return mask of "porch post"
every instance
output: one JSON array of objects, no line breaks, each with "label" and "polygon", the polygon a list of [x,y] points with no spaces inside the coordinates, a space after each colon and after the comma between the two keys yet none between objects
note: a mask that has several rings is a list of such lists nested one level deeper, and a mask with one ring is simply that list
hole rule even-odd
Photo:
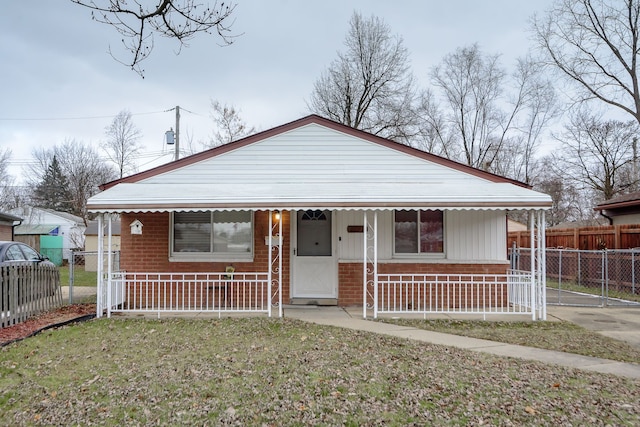
[{"label": "porch post", "polygon": [[378,227],[378,213],[377,209],[374,213],[373,242],[374,240],[373,249],[373,273],[374,295],[374,319],[377,318],[378,310],[378,262],[377,255],[378,249],[377,245]]},{"label": "porch post", "polygon": [[273,257],[272,253],[273,247],[272,235],[273,225],[273,213],[271,209],[268,212],[269,219],[268,220],[268,228],[269,232],[268,241],[268,292],[268,317],[271,317],[272,313],[271,307],[272,305],[272,269]]},{"label": "porch post", "polygon": [[535,248],[535,217],[534,212],[532,209],[529,213],[530,233],[530,265],[531,283],[530,298],[530,302],[532,313],[532,320],[536,320],[536,306],[535,302],[536,296],[536,268],[535,255],[536,257]]},{"label": "porch post", "polygon": [[541,320],[546,320],[547,316],[546,303],[546,213],[543,209],[540,213],[540,238],[539,242],[540,252],[540,259],[541,269],[540,267],[541,274],[538,281],[539,285],[541,289]]},{"label": "porch post", "polygon": [[97,266],[97,286],[96,309],[96,317],[101,318],[103,314],[103,294],[104,284],[103,280],[104,254],[104,241],[103,218],[104,214],[100,213],[98,216],[98,231],[98,243]]},{"label": "porch post", "polygon": [[367,212],[368,211],[364,210],[363,221],[363,318],[366,319],[367,317],[367,262],[367,243],[368,225],[368,221]]},{"label": "porch post", "polygon": [[282,273],[283,259],[283,246],[284,244],[282,228],[283,218],[283,213],[284,212],[280,211],[280,216],[278,220],[278,237],[279,241],[278,250],[278,289],[279,301],[278,299],[279,317],[282,318],[283,316],[283,312],[282,279],[283,271]]},{"label": "porch post", "polygon": [[107,317],[111,318],[112,300],[112,277],[113,273],[112,258],[112,218],[111,214],[107,214],[108,216],[108,236],[107,267],[108,265],[107,272]]}]

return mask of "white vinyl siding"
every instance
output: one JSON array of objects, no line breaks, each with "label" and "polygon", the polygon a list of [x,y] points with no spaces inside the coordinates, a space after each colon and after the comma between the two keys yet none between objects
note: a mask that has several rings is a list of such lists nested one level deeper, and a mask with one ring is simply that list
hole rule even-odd
[{"label": "white vinyl siding", "polygon": [[140,182],[173,184],[190,183],[196,175],[199,182],[209,182],[223,185],[227,182],[234,185],[261,182],[317,182],[329,184],[333,182],[370,182],[374,183],[391,182],[399,184],[403,182],[432,181],[436,183],[447,182],[453,184],[460,182],[487,182],[483,179],[414,156],[314,124],[305,126],[202,161],[198,163],[146,179]]},{"label": "white vinyl siding", "polygon": [[[431,256],[427,261],[440,262],[452,261],[457,262],[476,262],[480,261],[501,262],[506,261],[506,215],[504,211],[444,211],[444,225],[445,253]],[[363,233],[347,233],[347,226],[363,226],[363,211],[337,211],[338,254],[341,261],[361,261],[363,257]],[[379,261],[415,261],[419,259],[425,262],[424,258],[393,256],[393,211],[378,211],[378,253]],[[370,213],[371,222],[374,214]]]},{"label": "white vinyl siding", "polygon": [[507,238],[506,215],[504,211],[477,211],[446,211],[445,232],[445,245],[447,252],[447,259],[452,260],[506,261],[507,252],[506,247]]}]

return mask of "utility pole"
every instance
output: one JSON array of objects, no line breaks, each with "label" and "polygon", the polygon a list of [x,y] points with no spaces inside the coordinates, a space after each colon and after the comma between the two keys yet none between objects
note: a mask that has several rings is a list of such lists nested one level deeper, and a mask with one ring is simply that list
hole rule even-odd
[{"label": "utility pole", "polygon": [[176,105],[175,109],[176,113],[176,123],[175,128],[176,126],[175,137],[175,155],[174,160],[178,160],[179,158],[179,138],[180,130],[179,126],[180,116],[180,107]]}]

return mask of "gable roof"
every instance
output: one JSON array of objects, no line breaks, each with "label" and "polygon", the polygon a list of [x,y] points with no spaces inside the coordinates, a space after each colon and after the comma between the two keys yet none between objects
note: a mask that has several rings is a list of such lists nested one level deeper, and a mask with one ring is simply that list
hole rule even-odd
[{"label": "gable roof", "polygon": [[[23,216],[23,221],[25,224],[29,224],[42,222],[51,223],[59,219],[51,219],[51,215],[64,221],[65,224],[79,225],[84,226],[84,221],[81,217],[65,212],[56,211],[52,209],[27,206],[23,206],[12,210],[12,213]],[[42,219],[47,217],[49,219]]]},{"label": "gable roof", "polygon": [[223,209],[299,209],[322,208],[345,209],[396,209],[405,208],[478,209],[547,208],[552,204],[549,196],[530,190],[525,184],[483,171],[312,115],[279,127],[138,174],[105,184],[101,188],[105,190],[89,199],[88,209],[95,212],[160,211]]}]

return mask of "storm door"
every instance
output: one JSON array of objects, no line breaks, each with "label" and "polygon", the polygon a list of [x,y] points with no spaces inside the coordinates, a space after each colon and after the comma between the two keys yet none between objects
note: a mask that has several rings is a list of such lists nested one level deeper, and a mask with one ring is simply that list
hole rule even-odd
[{"label": "storm door", "polygon": [[306,210],[297,212],[295,227],[295,243],[293,251],[293,285],[292,298],[321,299],[332,299],[337,298],[337,259],[334,253],[333,236],[332,211],[327,210]]}]

